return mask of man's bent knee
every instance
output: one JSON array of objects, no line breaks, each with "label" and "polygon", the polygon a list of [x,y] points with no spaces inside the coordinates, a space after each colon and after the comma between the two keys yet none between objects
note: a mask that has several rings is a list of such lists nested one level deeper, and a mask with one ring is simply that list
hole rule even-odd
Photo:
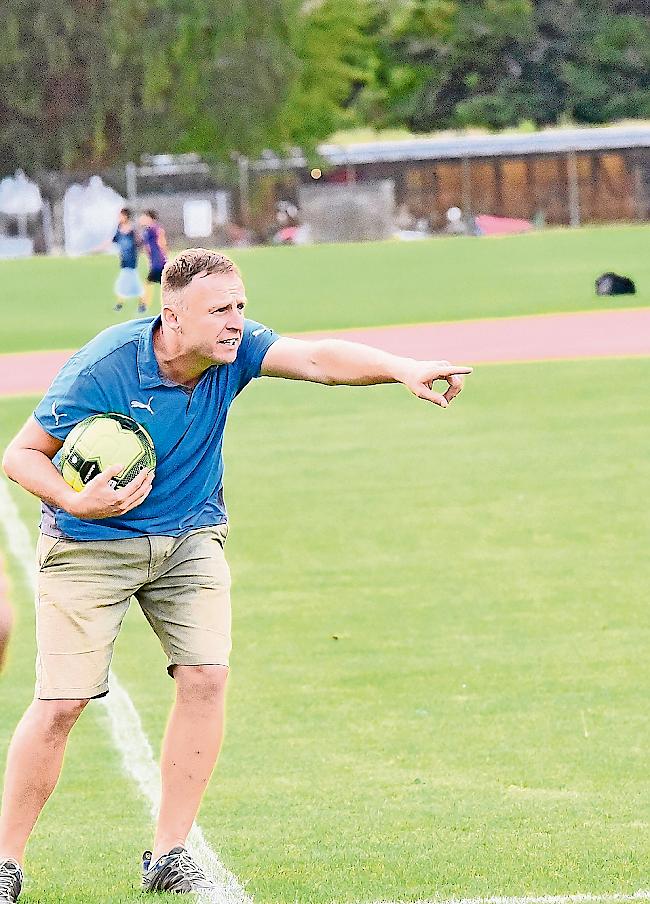
[{"label": "man's bent knee", "polygon": [[73,699],[43,700],[37,699],[32,705],[39,722],[47,731],[56,734],[67,734],[72,728],[89,701],[88,699]]},{"label": "man's bent knee", "polygon": [[207,702],[218,699],[224,695],[229,671],[228,666],[214,665],[202,665],[192,666],[178,665],[174,668],[173,676],[176,681],[178,692],[185,696],[191,696],[198,700]]}]

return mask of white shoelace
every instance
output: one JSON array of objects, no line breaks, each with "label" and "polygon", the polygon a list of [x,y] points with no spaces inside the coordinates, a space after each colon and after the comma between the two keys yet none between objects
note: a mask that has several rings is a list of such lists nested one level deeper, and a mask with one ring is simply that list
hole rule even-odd
[{"label": "white shoelace", "polygon": [[186,850],[185,850],[179,855],[178,866],[179,871],[182,871],[183,877],[191,881],[197,880],[208,881],[203,871]]}]

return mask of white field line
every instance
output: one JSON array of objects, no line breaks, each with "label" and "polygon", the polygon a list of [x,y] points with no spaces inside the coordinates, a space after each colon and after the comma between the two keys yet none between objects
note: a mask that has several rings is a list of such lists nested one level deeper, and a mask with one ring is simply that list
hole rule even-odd
[{"label": "white field line", "polygon": [[[150,806],[153,819],[157,816],[160,798],[160,779],[150,743],[144,733],[140,718],[131,699],[113,672],[111,676],[111,692],[103,701],[108,717],[112,739],[121,756],[124,770],[135,782]],[[194,824],[188,840],[188,847],[211,879],[221,887],[218,893],[210,896],[198,895],[199,901],[212,904],[252,904],[252,898],[247,894],[234,875],[227,870],[207,842],[200,827]],[[0,478],[0,520],[10,552],[22,569],[27,586],[32,594],[36,593],[35,560],[33,546],[29,533],[10,495],[4,480]],[[420,900],[409,904],[589,904],[599,902],[606,904],[624,904],[637,901],[650,901],[650,889],[630,894],[571,894],[554,896],[522,897],[499,897]],[[380,901],[373,904],[404,904],[396,901]]]},{"label": "white field line", "polygon": [[420,900],[413,902],[379,901],[373,904],[590,904],[590,902],[605,902],[605,904],[618,904],[618,902],[650,901],[650,890],[641,890],[631,894],[608,893],[598,894],[571,894],[551,896],[509,897],[499,897],[443,899]]},{"label": "white field line", "polygon": [[[121,757],[124,770],[134,781],[150,805],[152,816],[156,820],[160,799],[160,777],[151,746],[143,730],[140,718],[129,695],[112,671],[110,694],[102,700],[107,715],[113,742]],[[188,848],[207,874],[219,887],[218,893],[197,896],[198,900],[215,904],[252,904],[252,899],[247,894],[234,875],[227,870],[207,842],[200,827],[194,823],[188,839]],[[0,478],[0,523],[5,534],[9,550],[21,568],[28,588],[32,595],[36,595],[36,579],[34,546],[28,531],[12,499],[5,481]]]}]

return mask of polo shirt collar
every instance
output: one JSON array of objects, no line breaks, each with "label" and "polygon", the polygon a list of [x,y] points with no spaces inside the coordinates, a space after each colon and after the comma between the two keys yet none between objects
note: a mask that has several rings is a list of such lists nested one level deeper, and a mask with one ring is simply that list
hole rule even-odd
[{"label": "polo shirt collar", "polygon": [[153,337],[156,330],[161,325],[161,318],[159,314],[145,327],[140,335],[137,354],[137,365],[139,381],[142,388],[150,388],[163,385],[171,386],[176,385],[163,377],[160,372],[154,350]]}]

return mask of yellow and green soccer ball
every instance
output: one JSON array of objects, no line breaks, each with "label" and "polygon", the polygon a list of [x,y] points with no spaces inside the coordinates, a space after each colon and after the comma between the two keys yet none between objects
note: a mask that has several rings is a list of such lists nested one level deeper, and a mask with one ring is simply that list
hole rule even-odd
[{"label": "yellow and green soccer ball", "polygon": [[111,482],[115,488],[123,487],[145,468],[154,468],[156,463],[154,444],[146,429],[130,417],[115,412],[90,416],[75,426],[67,436],[61,450],[60,468],[64,480],[75,490],[80,492],[88,482],[112,465],[123,464],[123,469]]}]

